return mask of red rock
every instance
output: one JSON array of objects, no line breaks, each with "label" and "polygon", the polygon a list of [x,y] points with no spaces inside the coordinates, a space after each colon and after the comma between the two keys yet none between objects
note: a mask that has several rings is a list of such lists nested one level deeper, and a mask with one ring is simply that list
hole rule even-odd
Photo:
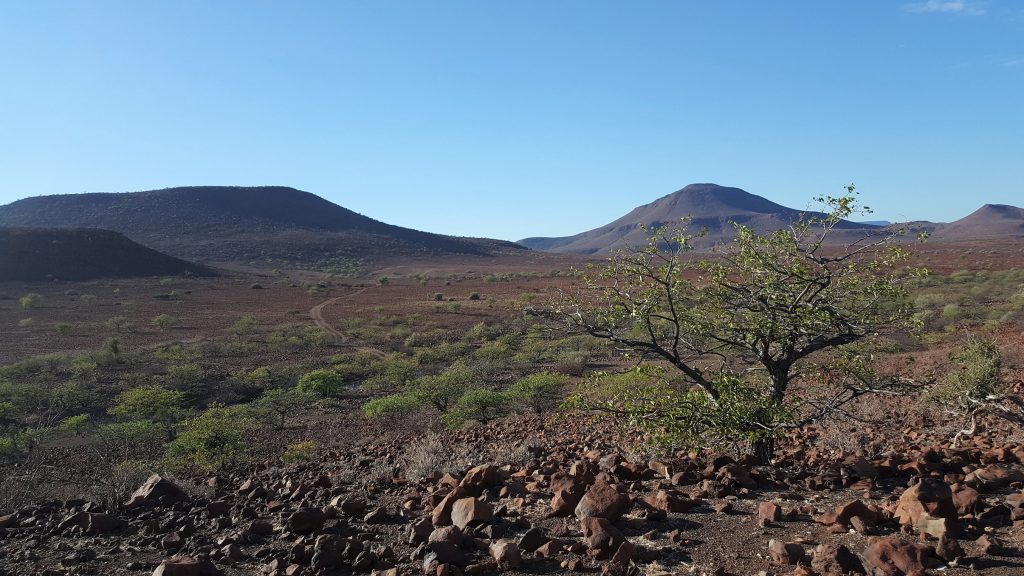
[{"label": "red rock", "polygon": [[752,490],[757,488],[757,484],[750,476],[747,468],[738,464],[727,464],[720,469],[717,476],[718,480],[727,484],[732,484]]},{"label": "red rock", "polygon": [[925,559],[932,550],[910,543],[901,541],[895,538],[873,538],[864,553],[865,562],[880,576],[925,576]]},{"label": "red rock", "polygon": [[912,527],[925,534],[940,538],[951,530],[956,530],[957,510],[950,487],[941,480],[934,478],[923,478],[918,484],[905,491],[901,496],[896,507],[895,516],[901,525]]},{"label": "red rock", "polygon": [[324,513],[320,508],[307,507],[299,509],[290,515],[287,520],[288,529],[293,532],[302,533],[308,533],[317,531],[323,528],[326,518]]},{"label": "red rock", "polygon": [[161,501],[168,502],[172,502],[186,501],[189,499],[186,493],[182,489],[172,482],[155,473],[148,478],[146,482],[137,489],[125,504],[125,508],[132,508],[144,504],[154,504]]},{"label": "red rock", "polygon": [[844,545],[821,544],[815,549],[811,563],[811,567],[823,576],[844,576],[848,574],[857,574],[862,575],[866,574],[860,559]]},{"label": "red rock", "polygon": [[980,511],[979,502],[980,494],[972,488],[966,487],[961,487],[958,491],[953,494],[953,501],[959,516],[971,515],[975,515]]},{"label": "red rock", "polygon": [[608,519],[601,517],[588,517],[582,518],[581,522],[583,530],[583,535],[590,549],[604,551],[612,551],[617,549],[625,540],[622,534],[612,524]]},{"label": "red rock", "polygon": [[757,516],[759,521],[765,524],[777,522],[782,519],[782,511],[779,506],[771,502],[760,502],[757,511]]},{"label": "red rock", "polygon": [[944,537],[938,541],[935,549],[936,555],[943,560],[947,562],[951,562],[960,558],[963,558],[966,554],[958,541],[952,538]]},{"label": "red rock", "polygon": [[455,502],[467,495],[461,489],[457,488],[442,499],[434,508],[432,512],[432,522],[435,527],[449,525],[451,522],[451,512]]},{"label": "red rock", "polygon": [[494,518],[493,511],[491,505],[475,498],[462,498],[454,503],[451,513],[451,519],[452,523],[462,529],[472,525],[476,525],[491,522]]},{"label": "red rock", "polygon": [[576,516],[581,519],[591,517],[605,518],[612,522],[616,522],[626,510],[629,504],[629,498],[618,491],[614,485],[599,481],[592,486],[584,495],[575,509]]},{"label": "red rock", "polygon": [[509,539],[503,539],[491,544],[489,550],[491,556],[501,570],[510,570],[519,566],[522,562],[521,552],[516,542]]},{"label": "red rock", "polygon": [[485,489],[502,484],[504,479],[501,471],[495,466],[491,464],[484,464],[470,469],[459,485],[469,494],[475,496],[479,496]]},{"label": "red rock", "polygon": [[628,541],[624,541],[619,545],[611,559],[613,564],[628,565],[637,558],[637,547]]},{"label": "red rock", "polygon": [[800,544],[794,543],[787,543],[773,539],[768,542],[768,549],[769,555],[774,563],[782,565],[796,565],[802,562],[806,558],[806,553],[804,549]]},{"label": "red rock", "polygon": [[874,527],[881,518],[881,513],[875,508],[866,504],[862,501],[858,500],[854,500],[841,505],[831,512],[826,513],[816,518],[816,522],[828,526],[838,525],[850,527],[852,518],[859,517],[867,527]]},{"label": "red rock", "polygon": [[191,557],[178,557],[165,560],[159,565],[153,573],[153,576],[218,576],[222,573],[209,561],[204,559],[198,559]]},{"label": "red rock", "polygon": [[673,513],[677,513],[686,512],[700,503],[682,495],[664,490],[659,490],[658,492],[649,495],[644,498],[644,502],[652,508],[656,510]]},{"label": "red rock", "polygon": [[990,490],[1008,487],[1013,483],[1024,482],[1024,471],[1021,467],[1016,465],[996,464],[991,464],[968,475],[964,481],[969,485],[984,490]]},{"label": "red rock", "polygon": [[558,555],[562,553],[565,545],[560,541],[556,540],[552,540],[542,545],[535,551],[535,555],[539,558],[550,558]]}]

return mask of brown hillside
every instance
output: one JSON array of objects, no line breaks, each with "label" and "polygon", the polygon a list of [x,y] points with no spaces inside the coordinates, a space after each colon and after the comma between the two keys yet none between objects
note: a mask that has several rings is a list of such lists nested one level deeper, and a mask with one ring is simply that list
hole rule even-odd
[{"label": "brown hillside", "polygon": [[[518,242],[533,249],[567,253],[588,254],[606,253],[614,249],[645,244],[649,233],[642,228],[677,223],[685,217],[692,217],[691,230],[706,229],[707,235],[699,245],[707,247],[731,240],[733,236],[732,222],[749,226],[761,232],[780,229],[798,220],[805,212],[780,205],[738,188],[720,186],[715,184],[692,184],[651,203],[637,207],[622,217],[604,226],[572,236],[557,238],[528,238]],[[880,227],[849,222],[840,227],[845,231],[859,235],[868,233]]]},{"label": "brown hillside", "polygon": [[23,281],[46,280],[87,280],[104,277],[172,276],[186,274],[200,276],[213,275],[210,269],[175,258],[133,242],[119,233],[93,229],[48,229],[0,228],[0,281],[13,280]]},{"label": "brown hillside", "polygon": [[400,256],[434,256],[452,254],[485,256],[507,251],[521,251],[523,247],[504,241],[455,237],[428,233],[386,224],[351,211],[310,193],[286,187],[211,187],[174,188],[134,193],[97,193],[44,196],[25,199],[0,207],[0,226],[73,228],[78,227],[101,228],[117,231],[136,241],[178,257],[207,262],[242,262],[311,268],[344,267]]},{"label": "brown hillside", "polygon": [[945,241],[956,241],[979,240],[1002,238],[1019,238],[1024,237],[1024,209],[1014,206],[998,204],[986,204],[966,217],[941,227],[934,235],[934,240]]}]

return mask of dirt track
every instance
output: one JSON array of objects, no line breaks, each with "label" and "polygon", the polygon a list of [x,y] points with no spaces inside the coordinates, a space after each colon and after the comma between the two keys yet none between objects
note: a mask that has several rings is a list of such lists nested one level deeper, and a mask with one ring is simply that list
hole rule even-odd
[{"label": "dirt track", "polygon": [[[341,296],[331,298],[320,303],[310,309],[309,314],[315,325],[334,336],[338,339],[338,344],[347,344],[347,338],[344,333],[340,331],[333,326],[324,318],[323,313],[324,308],[340,300],[347,299],[365,292],[368,288],[363,288],[354,292]],[[360,351],[366,351],[379,357],[383,358],[387,355],[379,349],[362,346],[355,348]]]}]

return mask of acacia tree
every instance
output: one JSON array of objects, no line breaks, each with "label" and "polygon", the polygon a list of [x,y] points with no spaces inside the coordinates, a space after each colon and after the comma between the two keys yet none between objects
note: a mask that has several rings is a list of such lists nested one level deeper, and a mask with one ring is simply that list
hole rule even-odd
[{"label": "acacia tree", "polygon": [[[674,445],[701,446],[711,437],[747,440],[752,453],[762,462],[770,462],[776,437],[787,428],[798,427],[839,410],[858,395],[890,389],[898,380],[879,381],[870,370],[870,358],[854,345],[886,329],[903,329],[912,325],[912,308],[907,299],[905,281],[924,272],[905,266],[909,253],[897,239],[901,232],[888,231],[837,246],[834,238],[850,215],[870,211],[858,207],[852,185],[844,196],[818,198],[826,211],[804,217],[787,228],[765,234],[735,223],[735,241],[716,249],[708,259],[692,258],[693,243],[702,233],[690,234],[685,227],[656,229],[646,246],[618,253],[605,264],[582,272],[580,290],[566,295],[544,315],[559,319],[567,329],[611,341],[646,365],[651,360],[670,370],[644,370],[639,384],[635,379],[598,403],[586,404],[619,414]],[[810,390],[791,399],[792,382],[813,372],[816,378],[804,378]]]}]

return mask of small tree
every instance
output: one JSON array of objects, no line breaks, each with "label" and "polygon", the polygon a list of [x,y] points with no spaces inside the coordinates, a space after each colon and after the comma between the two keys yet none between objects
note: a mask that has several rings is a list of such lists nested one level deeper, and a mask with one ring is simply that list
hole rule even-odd
[{"label": "small tree", "polygon": [[485,423],[509,414],[509,398],[505,393],[483,388],[477,388],[466,391],[457,401],[449,412],[443,418],[446,424],[453,429],[469,420]]},{"label": "small tree", "polygon": [[370,418],[399,418],[407,416],[415,412],[421,408],[421,404],[420,400],[408,394],[396,394],[370,400],[362,406],[363,414]]},{"label": "small tree", "polygon": [[439,374],[421,377],[411,382],[406,391],[410,395],[422,403],[433,406],[439,411],[443,413],[447,412],[466,391],[472,378],[472,372],[462,364],[455,364]]},{"label": "small tree", "polygon": [[[876,381],[868,369],[868,359],[852,346],[885,330],[911,327],[912,307],[907,301],[906,281],[922,272],[901,265],[910,255],[896,239],[898,232],[863,238],[845,246],[830,239],[843,226],[847,217],[867,210],[858,209],[851,185],[846,196],[821,198],[827,212],[803,218],[787,228],[763,235],[744,225],[734,224],[735,240],[706,260],[689,259],[696,234],[663,228],[654,231],[647,246],[617,254],[604,265],[582,274],[582,291],[567,295],[545,315],[561,320],[567,329],[610,341],[643,360],[655,360],[673,369],[662,382],[655,407],[636,400],[648,395],[643,386],[621,391],[617,398],[596,407],[654,423],[670,442],[688,445],[706,442],[711,435],[748,440],[751,452],[763,462],[770,462],[777,434],[834,413],[856,397],[897,383]],[[788,396],[794,380],[813,371],[823,387],[817,395]]]},{"label": "small tree", "polygon": [[179,322],[178,318],[167,314],[160,314],[151,319],[151,323],[152,325],[161,329],[168,329],[177,326]]},{"label": "small tree", "polygon": [[338,396],[343,392],[345,385],[345,380],[342,374],[334,370],[320,369],[308,373],[302,376],[297,385],[297,390],[301,392],[312,393],[327,397],[334,397]]},{"label": "small tree", "polygon": [[245,315],[234,323],[231,328],[232,333],[239,339],[254,333],[258,325],[257,319],[251,315]]},{"label": "small tree", "polygon": [[249,453],[248,433],[253,423],[247,406],[234,406],[228,407],[221,404],[212,404],[201,414],[182,423],[178,434],[173,441],[168,444],[165,456],[169,466],[184,470],[209,472],[222,470],[242,462]]},{"label": "small tree", "polygon": [[265,415],[272,420],[277,429],[281,429],[285,427],[286,418],[311,405],[315,399],[311,393],[295,389],[288,389],[277,388],[264,391],[260,398],[255,402],[253,407],[257,412]]},{"label": "small tree", "polygon": [[155,422],[163,426],[169,437],[174,425],[188,414],[183,406],[184,393],[156,385],[145,385],[120,393],[115,399],[115,405],[108,409],[109,413],[124,420],[145,420]]},{"label": "small tree", "polygon": [[508,393],[510,398],[516,402],[524,405],[538,414],[556,407],[563,396],[569,378],[562,374],[549,372],[542,372],[529,375],[515,382],[509,389]]}]

